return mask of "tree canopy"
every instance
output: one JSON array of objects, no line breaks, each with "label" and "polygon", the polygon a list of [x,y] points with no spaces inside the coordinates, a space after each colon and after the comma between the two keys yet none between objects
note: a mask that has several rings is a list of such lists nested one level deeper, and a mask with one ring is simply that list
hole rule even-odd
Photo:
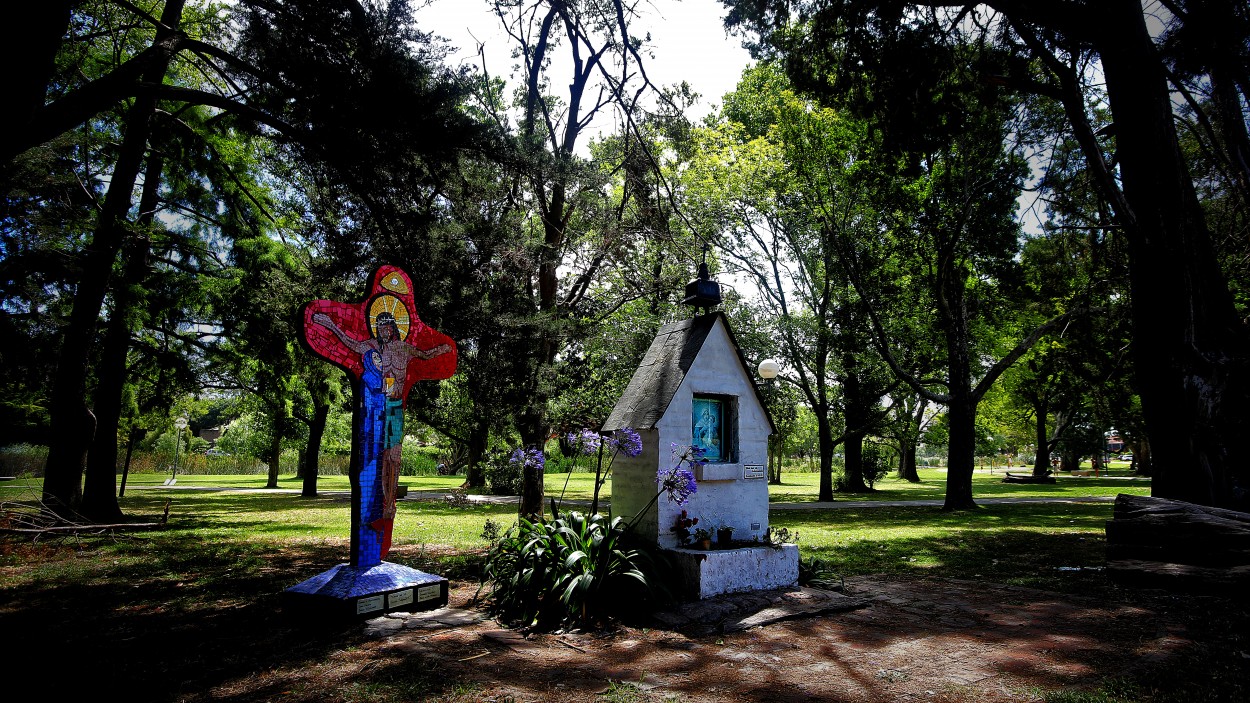
[{"label": "tree canopy", "polygon": [[[448,47],[415,21],[410,2],[88,0],[17,8],[3,30],[10,63],[31,66],[13,80],[0,148],[0,441],[49,444],[43,500],[62,516],[115,521],[120,448],[167,432],[177,413],[247,415],[249,450],[268,463],[275,486],[283,450],[300,452],[305,495],[316,495],[317,458],[351,410],[344,380],[298,348],[298,305],[314,298],[351,299],[381,262],[409,270],[421,319],[456,339],[462,353],[456,377],[414,389],[408,413],[449,445],[448,459],[476,488],[492,450],[545,446],[554,436],[601,424],[659,326],[682,316],[681,289],[704,259],[725,286],[725,305],[749,356],[778,358],[784,370],[769,396],[792,449],[801,443],[819,458],[822,496],[871,490],[892,445],[902,474],[913,478],[918,444],[941,442],[948,462],[946,507],[971,508],[975,456],[991,444],[1029,444],[1038,473],[1055,454],[1069,464],[1113,427],[1129,441],[1160,496],[1244,508],[1249,477],[1232,444],[1247,430],[1250,362],[1244,321],[1250,149],[1246,116],[1249,19],[1243,2],[1160,1],[1161,26],[1151,27],[1140,3],[934,3],[860,0],[726,1],[726,23],[750,40],[759,60],[701,123],[685,119],[691,86],[654,86],[647,75],[647,39],[630,33],[643,4],[618,0],[486,2],[516,52],[512,74],[445,65]],[[535,463],[524,478],[523,514],[542,512],[542,477]],[[610,115],[616,127],[594,131],[590,121]]]}]

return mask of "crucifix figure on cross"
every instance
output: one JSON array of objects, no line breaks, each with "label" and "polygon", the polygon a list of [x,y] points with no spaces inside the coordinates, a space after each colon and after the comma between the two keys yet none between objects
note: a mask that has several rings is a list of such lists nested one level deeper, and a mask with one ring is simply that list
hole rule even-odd
[{"label": "crucifix figure on cross", "polygon": [[381,266],[373,275],[369,296],[355,304],[320,299],[303,306],[303,339],[315,354],[343,368],[351,380],[354,394],[352,468],[352,567],[369,567],[380,563],[390,550],[404,437],[404,409],[411,386],[418,380],[444,379],[453,375],[456,365],[456,346],[450,338],[425,325],[416,314],[410,277],[396,266]]}]

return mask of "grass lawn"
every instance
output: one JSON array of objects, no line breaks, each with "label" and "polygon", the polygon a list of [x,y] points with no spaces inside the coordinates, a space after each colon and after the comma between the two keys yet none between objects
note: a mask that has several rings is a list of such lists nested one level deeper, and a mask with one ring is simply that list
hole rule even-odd
[{"label": "grass lawn", "polygon": [[[1055,484],[1011,484],[1002,482],[1003,470],[976,470],[973,477],[973,493],[975,497],[1041,497],[1070,498],[1086,496],[1113,496],[1119,493],[1149,495],[1150,479],[1133,476],[1124,467],[1117,470],[1113,462],[1112,476],[1073,476],[1060,473]],[[941,499],[945,496],[946,469],[924,468],[918,471],[922,482],[914,484],[892,477],[879,481],[874,492],[853,494],[835,494],[835,501],[887,501]],[[819,473],[806,471],[785,471],[782,476],[782,484],[769,486],[770,502],[816,502],[819,488]],[[593,497],[594,473],[574,472],[570,474],[554,473],[544,475],[545,495],[587,501]],[[264,489],[267,478],[264,474],[232,475],[197,475],[178,475],[176,486],[184,488]],[[464,476],[403,476],[399,481],[411,491],[452,492],[464,482]],[[146,473],[129,475],[126,489],[136,489],[135,494],[142,494],[145,488],[162,487],[169,475]],[[332,493],[350,491],[347,476],[323,476],[318,479],[318,492]],[[20,479],[0,485],[9,492],[0,495],[17,496],[13,491],[23,486],[37,492],[42,485],[40,479]],[[279,490],[300,491],[303,482],[295,476],[283,475],[278,480]],[[601,499],[610,499],[612,485],[610,478],[600,490]],[[472,489],[471,493],[487,493],[486,489]]]},{"label": "grass lawn", "polygon": [[1083,592],[1106,580],[1095,577],[1105,560],[1105,524],[1112,516],[1112,504],[1035,503],[1031,504],[982,506],[975,510],[947,513],[936,507],[878,507],[831,510],[788,510],[771,512],[770,524],[798,533],[797,543],[803,559],[817,558],[839,576],[884,573],[901,576],[937,576],[988,581],[1071,592]]},{"label": "grass lawn", "polygon": [[[947,513],[930,506],[774,511],[770,523],[799,533],[798,545],[804,558],[819,557],[840,575],[876,573],[931,575],[987,579],[1063,589],[1075,579],[1074,572],[1058,571],[1059,566],[1095,566],[1102,562],[1104,522],[1111,517],[1111,504],[1065,504],[985,505],[973,511]],[[345,559],[350,527],[349,500],[343,493],[329,493],[308,500],[295,493],[236,490],[255,486],[232,479],[228,490],[131,490],[119,501],[124,512],[136,520],[156,521],[169,505],[169,527],[115,545],[121,552],[141,552],[150,549],[181,549],[183,543],[248,550],[276,545],[340,548]],[[505,529],[515,522],[515,504],[456,504],[450,501],[400,501],[394,531],[394,544],[437,553],[479,554],[489,545],[481,533],[488,519]],[[35,573],[8,572],[4,579],[45,578]],[[570,484],[586,490],[592,482],[575,473]],[[4,501],[22,500],[24,491],[5,489]],[[4,567],[18,565],[7,558]]]},{"label": "grass lawn", "polygon": [[[1148,495],[1150,491],[1150,479],[1132,476],[1126,471],[1113,472],[1111,476],[1073,476],[1061,473],[1054,484],[1020,484],[1003,482],[1004,471],[998,468],[992,473],[978,469],[973,474],[973,497],[1041,497],[1070,498],[1084,496],[1113,496],[1120,493]],[[923,468],[918,471],[922,482],[914,484],[891,476],[878,482],[873,493],[835,494],[835,500],[899,501],[905,500],[942,499],[945,494],[946,469]],[[817,499],[819,487],[819,472],[783,472],[781,485],[770,486],[770,502],[811,502]],[[1027,473],[1028,469],[1021,469],[1013,473]]]},{"label": "grass lawn", "polygon": [[[176,486],[197,487],[203,486],[242,489],[263,489],[268,477],[263,474],[232,474],[226,475],[178,474]],[[414,491],[429,490],[449,491],[464,483],[464,476],[403,476],[399,482]],[[127,488],[160,486],[170,478],[168,474],[141,473],[128,475]],[[342,475],[329,476],[318,476],[318,492],[350,491],[349,477]],[[303,480],[293,475],[280,475],[278,482],[279,489],[301,491]]]},{"label": "grass lawn", "polygon": [[[771,524],[799,531],[802,555],[827,559],[840,573],[929,573],[1004,580],[1054,577],[1059,566],[1087,566],[1100,563],[1104,522],[1111,517],[1111,504],[1065,504],[985,505],[974,511],[951,513],[924,506],[773,511]],[[119,501],[125,514],[156,520],[169,503],[171,530],[157,534],[182,534],[213,542],[347,544],[350,520],[347,477],[320,477],[318,498],[306,499],[295,493],[302,483],[289,475],[279,479],[280,492],[264,492],[265,475],[183,475],[173,490],[161,487],[166,475],[140,474],[129,477],[127,494]],[[515,522],[515,504],[454,504],[449,501],[400,501],[394,532],[395,544],[474,553],[488,546],[481,533],[488,518],[504,529]],[[975,497],[1077,497],[1149,492],[1149,480],[1059,476],[1056,484],[1003,484],[1000,472],[974,474]],[[877,491],[867,494],[837,494],[837,501],[942,499],[945,488],[945,470],[923,468],[919,485],[891,478],[879,482]],[[818,488],[818,473],[791,472],[783,474],[783,485],[769,487],[771,501],[815,502]],[[593,492],[593,473],[546,474],[545,495],[589,500]],[[451,491],[463,483],[463,476],[402,477],[411,491]],[[28,479],[5,483],[0,495],[5,501],[37,498],[40,481]],[[600,494],[610,498],[610,480]],[[1020,561],[1022,553],[1040,561]]]}]

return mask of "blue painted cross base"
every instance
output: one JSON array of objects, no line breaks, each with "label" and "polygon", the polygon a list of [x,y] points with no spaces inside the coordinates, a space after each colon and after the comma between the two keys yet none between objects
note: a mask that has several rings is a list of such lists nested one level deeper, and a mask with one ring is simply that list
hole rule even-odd
[{"label": "blue painted cross base", "polygon": [[444,607],[448,601],[448,582],[445,578],[391,562],[382,562],[368,567],[342,564],[285,590],[283,594],[284,610],[324,617],[328,615],[340,619],[366,619],[397,611],[419,611]]}]

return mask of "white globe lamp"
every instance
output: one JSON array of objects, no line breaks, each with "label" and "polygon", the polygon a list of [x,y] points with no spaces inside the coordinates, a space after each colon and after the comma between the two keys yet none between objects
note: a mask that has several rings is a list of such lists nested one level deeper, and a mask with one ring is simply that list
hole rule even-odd
[{"label": "white globe lamp", "polygon": [[781,368],[779,363],[772,359],[764,359],[758,364],[757,371],[760,377],[767,381],[771,381],[777,377]]}]

